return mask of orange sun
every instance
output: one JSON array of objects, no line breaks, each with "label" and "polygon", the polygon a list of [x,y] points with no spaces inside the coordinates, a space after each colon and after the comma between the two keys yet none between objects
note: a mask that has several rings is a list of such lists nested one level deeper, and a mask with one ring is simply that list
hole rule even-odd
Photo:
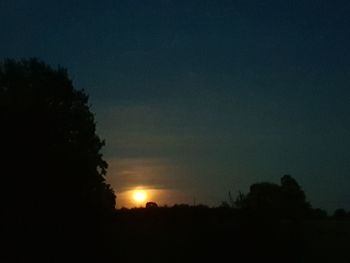
[{"label": "orange sun", "polygon": [[136,203],[141,204],[146,200],[147,196],[146,192],[143,190],[134,190],[133,194],[133,198]]}]

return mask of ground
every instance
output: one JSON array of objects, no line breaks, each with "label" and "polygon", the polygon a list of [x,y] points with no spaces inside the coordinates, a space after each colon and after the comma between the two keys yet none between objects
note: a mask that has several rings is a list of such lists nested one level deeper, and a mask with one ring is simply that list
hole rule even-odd
[{"label": "ground", "polygon": [[263,219],[251,218],[229,209],[183,208],[157,208],[150,209],[118,210],[114,221],[106,232],[109,240],[106,246],[106,253],[110,254],[111,259],[121,262],[197,262],[210,260],[214,262],[248,262],[264,260],[270,262],[350,262],[349,248],[350,232],[350,221],[319,220],[289,221],[285,220]]}]

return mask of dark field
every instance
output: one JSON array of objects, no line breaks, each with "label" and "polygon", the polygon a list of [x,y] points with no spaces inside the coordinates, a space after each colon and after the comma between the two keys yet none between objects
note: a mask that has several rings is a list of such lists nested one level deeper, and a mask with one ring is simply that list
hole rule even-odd
[{"label": "dark field", "polygon": [[230,209],[217,208],[213,209],[201,208],[157,208],[155,209],[142,209],[118,210],[116,215],[115,222],[108,230],[107,234],[109,241],[105,251],[113,262],[203,262],[258,262],[317,262],[350,262],[349,248],[350,232],[350,221],[336,221],[328,219],[313,221],[309,220],[296,222],[288,221],[279,221],[271,219],[251,217]]}]

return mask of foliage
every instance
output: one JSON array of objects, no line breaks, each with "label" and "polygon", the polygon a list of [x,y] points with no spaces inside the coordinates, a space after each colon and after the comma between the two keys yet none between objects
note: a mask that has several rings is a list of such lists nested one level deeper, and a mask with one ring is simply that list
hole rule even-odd
[{"label": "foliage", "polygon": [[[100,151],[104,144],[96,133],[96,125],[88,104],[88,97],[83,91],[75,89],[65,69],[61,68],[55,69],[36,59],[20,60],[5,60],[0,66],[0,116],[2,121],[1,132],[2,171],[2,183],[5,187],[1,192],[1,198],[10,222],[15,222],[21,216],[31,231],[35,226],[41,227],[45,217],[51,224],[50,230],[54,229],[54,225],[83,233],[86,227],[90,228],[115,209],[115,196],[112,189],[105,181],[107,165]],[[17,224],[17,228],[23,227],[23,224]]]},{"label": "foliage", "polygon": [[318,220],[323,220],[328,218],[327,210],[326,212],[325,210],[318,208],[310,208],[307,214],[307,218],[309,219]]},{"label": "foliage", "polygon": [[246,195],[240,193],[236,200],[236,207],[248,210],[257,215],[272,217],[295,219],[304,217],[311,207],[306,201],[305,193],[294,178],[289,175],[284,175],[281,179],[281,185],[279,185],[267,182],[256,183],[250,186],[250,192]]},{"label": "foliage", "polygon": [[157,203],[153,202],[147,202],[146,204],[146,208],[150,208],[150,209],[154,208],[158,208],[158,207]]},{"label": "foliage", "polygon": [[345,209],[341,208],[339,208],[335,210],[333,216],[333,218],[339,220],[343,220],[348,218],[350,219],[349,215],[348,214]]}]

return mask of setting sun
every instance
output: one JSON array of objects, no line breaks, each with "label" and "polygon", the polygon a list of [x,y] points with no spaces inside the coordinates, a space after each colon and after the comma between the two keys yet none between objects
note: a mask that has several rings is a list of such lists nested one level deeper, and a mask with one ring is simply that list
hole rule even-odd
[{"label": "setting sun", "polygon": [[137,203],[141,203],[145,201],[147,196],[146,192],[142,190],[135,190],[133,194],[133,198]]}]

